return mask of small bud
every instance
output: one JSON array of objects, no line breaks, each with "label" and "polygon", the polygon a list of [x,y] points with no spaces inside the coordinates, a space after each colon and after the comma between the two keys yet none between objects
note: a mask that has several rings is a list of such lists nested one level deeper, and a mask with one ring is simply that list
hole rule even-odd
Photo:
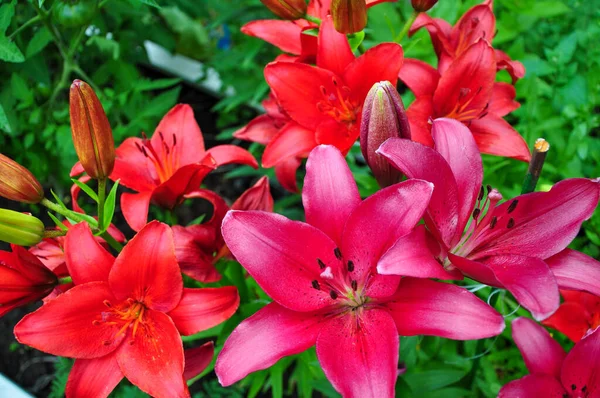
[{"label": "small bud", "polygon": [[0,209],[0,241],[6,242],[21,246],[34,246],[42,240],[44,233],[44,224],[37,218],[28,214],[18,212],[6,209]]},{"label": "small bud", "polygon": [[348,34],[355,33],[363,30],[367,22],[367,9],[365,0],[332,0],[331,5],[331,14],[334,26],[337,31],[341,33]]},{"label": "small bud", "polygon": [[374,84],[368,93],[363,108],[360,137],[361,150],[367,163],[381,187],[385,187],[401,181],[402,176],[401,172],[389,164],[387,160],[376,152],[380,145],[388,139],[394,137],[411,139],[410,128],[402,101],[395,87],[388,80]]},{"label": "small bud", "polygon": [[264,176],[255,184],[244,192],[232,205],[231,209],[236,210],[255,210],[273,212],[274,201],[270,191],[270,189],[268,177]]},{"label": "small bud", "polygon": [[38,203],[43,199],[44,195],[42,186],[30,171],[11,159],[1,154],[0,155],[0,196],[4,197],[8,199],[25,203]]},{"label": "small bud", "polygon": [[418,12],[425,12],[429,10],[436,4],[438,0],[411,0],[411,3],[414,10]]},{"label": "small bud", "polygon": [[272,12],[279,17],[286,20],[295,20],[303,17],[306,13],[307,9],[307,5],[305,0],[261,0],[262,3]]},{"label": "small bud", "polygon": [[70,113],[72,136],[76,152],[84,169],[91,178],[103,179],[109,176],[113,169],[115,160],[115,152],[113,136],[110,125],[101,103],[91,87],[86,83],[80,80],[75,80],[71,86],[70,93]]}]

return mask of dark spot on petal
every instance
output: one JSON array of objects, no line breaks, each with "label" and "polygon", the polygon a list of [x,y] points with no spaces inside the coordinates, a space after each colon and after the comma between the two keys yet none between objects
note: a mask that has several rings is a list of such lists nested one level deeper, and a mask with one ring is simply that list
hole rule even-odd
[{"label": "dark spot on petal", "polygon": [[339,248],[335,248],[334,251],[334,253],[337,259],[340,260],[342,259],[342,254]]},{"label": "dark spot on petal", "polygon": [[510,218],[507,224],[507,228],[509,228],[509,229],[513,227],[514,227],[515,223],[513,218]]},{"label": "dark spot on petal", "polygon": [[337,300],[338,295],[335,291],[331,290],[330,293],[330,297],[335,300],[336,298]]},{"label": "dark spot on petal", "polygon": [[573,384],[572,383],[571,388],[573,391],[577,389],[575,388],[577,388],[575,384]]},{"label": "dark spot on petal", "polygon": [[325,269],[326,267],[325,263],[320,259],[317,259],[317,261],[319,265],[320,269]]},{"label": "dark spot on petal", "polygon": [[354,264],[353,261],[348,261],[347,267],[348,271],[349,272],[353,272],[355,267],[354,268]]},{"label": "dark spot on petal", "polygon": [[497,222],[497,217],[495,216],[493,216],[490,222],[490,229],[493,229],[495,226]]},{"label": "dark spot on petal", "polygon": [[355,291],[357,290],[357,282],[356,280],[352,280],[351,285],[351,286],[354,292]]},{"label": "dark spot on petal", "polygon": [[318,281],[316,280],[314,280],[310,283],[312,283],[312,287],[315,289],[320,290],[320,286]]}]

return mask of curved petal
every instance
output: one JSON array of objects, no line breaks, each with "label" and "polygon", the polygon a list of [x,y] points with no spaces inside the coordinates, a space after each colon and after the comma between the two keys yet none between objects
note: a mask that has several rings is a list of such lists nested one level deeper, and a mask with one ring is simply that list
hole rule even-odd
[{"label": "curved petal", "polygon": [[545,260],[555,277],[560,289],[586,291],[600,297],[600,262],[584,254],[571,249],[566,249]]},{"label": "curved petal", "polygon": [[118,363],[123,373],[131,382],[149,395],[160,397],[190,397],[189,392],[183,378],[184,366],[184,353],[181,338],[171,319],[164,313],[150,309],[144,313],[145,331],[136,335],[133,344],[126,343],[121,345],[116,354]]},{"label": "curved petal", "polygon": [[235,312],[239,305],[239,295],[236,287],[232,286],[219,287],[221,288],[184,289],[182,298],[177,307],[168,313],[181,334],[186,335],[194,334],[211,328],[223,322],[231,317]]},{"label": "curved petal", "polygon": [[473,134],[479,148],[482,153],[498,156],[508,157],[527,162],[530,160],[531,156],[528,146],[523,138],[510,124],[500,117],[489,112],[484,118],[471,120],[468,126]]},{"label": "curved petal", "polygon": [[572,341],[577,342],[587,333],[590,328],[590,325],[588,320],[589,314],[585,307],[581,303],[573,302],[564,302],[553,315],[542,322],[544,325],[555,329],[569,337]]},{"label": "curved petal", "polygon": [[335,147],[321,145],[311,151],[306,166],[306,173],[302,195],[303,205],[305,210],[306,222],[326,233],[336,244],[340,245],[343,228],[349,216],[361,201],[356,183],[343,155]]},{"label": "curved petal", "polygon": [[416,97],[427,96],[433,96],[438,84],[440,77],[439,72],[432,66],[420,60],[416,59],[406,58],[399,73],[399,79],[413,92]]},{"label": "curved petal", "polygon": [[285,52],[296,55],[300,55],[302,49],[301,44],[300,37],[303,27],[293,21],[275,20],[255,20],[244,25],[241,29],[242,33],[251,36],[259,38],[277,47]]},{"label": "curved petal", "polygon": [[236,138],[243,140],[255,142],[259,143],[263,145],[267,145],[279,131],[284,123],[267,114],[263,114],[258,116],[252,120],[244,127],[236,131],[233,135]]},{"label": "curved petal", "polygon": [[135,194],[131,193],[123,193],[121,196],[121,209],[124,217],[130,227],[135,231],[139,231],[147,224],[147,220],[150,203],[152,196],[152,191]]},{"label": "curved petal", "polygon": [[69,374],[65,391],[66,397],[94,397],[103,398],[109,395],[123,378],[124,376],[120,369],[114,352],[99,358],[89,359],[77,359]]},{"label": "curved petal", "polygon": [[[360,203],[350,215],[343,230],[340,248],[345,261],[353,261],[355,269],[353,273],[360,287],[369,271],[374,270],[380,258],[399,238],[408,234],[415,226],[421,218],[428,205],[433,189],[433,184],[420,180],[409,180],[383,189]],[[388,294],[393,294],[397,286],[391,286],[392,290]]]},{"label": "curved petal", "polygon": [[[81,189],[77,184],[73,184],[70,189],[73,210],[80,213],[85,213],[83,209],[79,206],[78,201],[78,197],[81,191]],[[87,184],[92,178],[87,175],[84,175],[77,179],[82,183]]]},{"label": "curved petal", "polygon": [[527,375],[520,379],[511,382],[502,387],[497,398],[512,398],[516,397],[531,398],[537,397],[554,398],[563,398],[568,395],[562,385],[556,378],[545,375]]},{"label": "curved petal", "polygon": [[449,253],[448,258],[451,262],[453,266],[460,270],[464,275],[479,282],[492,286],[498,287],[502,285],[497,279],[494,273],[486,264]]},{"label": "curved petal", "polygon": [[542,326],[527,318],[519,317],[512,322],[512,336],[523,357],[528,370],[533,374],[543,374],[551,376],[558,379],[560,376],[561,368],[566,354],[558,342],[556,342]]},{"label": "curved petal", "polygon": [[157,187],[154,191],[152,197],[153,202],[164,208],[171,209],[179,204],[185,195],[195,190],[199,189],[201,184],[204,179],[215,168],[217,164],[211,165],[200,163],[193,164],[189,164],[180,168],[166,181]]},{"label": "curved petal", "polygon": [[455,285],[432,281],[427,279],[403,278],[397,292],[386,305],[395,321],[399,334],[404,336],[421,335],[430,335],[459,340],[469,340],[486,338],[498,335],[505,329],[504,319],[498,312],[465,289]]},{"label": "curved petal", "polygon": [[64,245],[65,259],[70,274],[74,283],[78,285],[89,282],[99,281],[108,282],[108,275],[115,260],[113,256],[101,246],[92,234],[88,224],[85,222],[77,224],[69,229],[66,236]]},{"label": "curved petal", "polygon": [[549,268],[544,261],[536,258],[516,255],[504,255],[500,256],[494,256],[484,260],[485,264],[490,267],[497,279],[505,288],[511,292],[518,302],[530,311],[536,320],[541,320],[546,318],[556,311],[560,303],[560,298],[557,284],[555,279]]},{"label": "curved petal", "polygon": [[214,247],[208,248],[204,248],[201,243],[201,238],[208,237],[211,243],[216,240],[216,233],[213,228],[202,225],[196,225],[188,227],[184,227],[176,225],[172,227],[174,239],[174,244],[177,260],[182,272],[192,278],[201,282],[208,283],[219,281],[221,276],[214,266],[212,253],[216,250]]},{"label": "curved petal", "polygon": [[214,343],[211,341],[195,348],[187,349],[184,352],[185,364],[183,376],[185,380],[190,380],[194,378],[204,371],[212,361],[214,354]]},{"label": "curved petal", "polygon": [[497,70],[507,70],[511,77],[513,86],[517,81],[517,80],[524,77],[526,72],[524,66],[521,62],[517,61],[513,61],[507,54],[500,50],[495,49],[495,54],[497,65]]},{"label": "curved petal", "polygon": [[435,187],[429,204],[427,218],[429,226],[433,224],[433,233],[450,248],[455,240],[455,235],[461,235],[462,231],[458,231],[459,213],[459,198],[456,180],[448,163],[439,152],[421,144],[404,139],[391,138],[382,144],[377,153],[387,158],[390,163],[410,178],[416,178],[431,182]]},{"label": "curved petal", "polygon": [[565,359],[563,365],[561,373],[561,379],[564,386],[569,388],[576,394],[581,391],[582,396],[597,397],[600,392],[600,375],[597,370],[600,369],[600,328],[598,328],[586,336],[573,347]]},{"label": "curved petal", "polygon": [[109,282],[111,290],[116,297],[121,300],[132,298],[143,302],[148,308],[166,313],[176,307],[182,297],[183,283],[179,267],[175,255],[172,231],[167,225],[154,220],[145,227],[126,245],[117,258],[109,275]]},{"label": "curved petal", "polygon": [[265,149],[262,159],[263,167],[268,168],[272,167],[286,160],[291,157],[301,156],[306,154],[317,145],[314,131],[303,127],[299,124],[295,123],[289,123],[282,128]]},{"label": "curved petal", "polygon": [[409,121],[411,133],[411,139],[416,142],[420,143],[429,147],[433,147],[434,143],[431,133],[431,125],[430,121],[433,115],[433,101],[431,96],[424,96],[420,97],[417,97],[406,110],[406,114]]},{"label": "curved petal", "polygon": [[442,52],[446,52],[453,55],[454,53],[454,48],[450,42],[450,35],[453,27],[445,20],[437,18],[432,18],[425,13],[419,13],[417,18],[409,30],[409,36],[412,36],[415,32],[425,26],[429,34],[437,56],[439,57]]},{"label": "curved petal", "polygon": [[491,4],[485,4],[476,5],[463,14],[452,30],[450,39],[455,48],[455,55],[457,57],[474,43],[481,39],[491,42],[496,32],[496,25],[495,16],[492,10]]},{"label": "curved petal", "polygon": [[281,162],[275,166],[275,175],[282,187],[290,192],[294,193],[298,192],[296,177],[296,173],[301,164],[301,160],[297,157],[293,157],[285,160]]},{"label": "curved petal", "polygon": [[320,26],[318,40],[317,66],[331,71],[336,74],[341,76],[346,68],[355,58],[352,52],[346,35],[338,32],[334,28],[331,16],[327,15],[322,21]]},{"label": "curved petal", "polygon": [[[15,326],[14,333],[17,341],[53,355],[75,358],[98,358],[115,351],[125,334],[115,337],[116,329],[100,325],[95,325],[94,321],[101,320],[101,315],[107,308],[103,302],[107,299],[110,303],[116,301],[109,289],[108,284],[104,282],[93,282],[76,286],[47,303],[36,311],[27,315]],[[104,343],[112,340],[112,344]]]},{"label": "curved petal", "polygon": [[216,361],[215,371],[222,386],[229,386],[245,377],[252,372],[270,367],[283,357],[300,353],[314,345],[321,327],[321,316],[314,313],[302,313],[288,310],[273,302],[239,324],[226,341]]},{"label": "curved petal", "polygon": [[235,257],[270,297],[285,307],[297,311],[312,311],[335,303],[327,291],[313,288],[313,281],[320,279],[321,271],[318,260],[333,266],[339,263],[334,254],[336,245],[329,237],[319,230],[307,224],[290,220],[278,214],[255,211],[229,211],[223,222],[222,231],[227,245]]},{"label": "curved petal", "polygon": [[331,319],[324,324],[318,337],[316,347],[318,358],[325,374],[336,390],[346,397],[375,398],[394,397],[394,388],[397,376],[399,344],[399,339],[393,320],[386,311],[378,309],[364,310],[361,315],[353,313]]},{"label": "curved petal", "polygon": [[263,176],[251,187],[244,191],[236,201],[232,205],[232,210],[258,210],[270,212],[273,212],[274,202],[273,198],[270,192],[269,180],[267,176]]},{"label": "curved petal", "polygon": [[252,154],[245,149],[234,145],[218,145],[220,146],[213,147],[207,150],[207,153],[211,155],[215,160],[218,167],[223,165],[235,163],[236,164],[242,164],[250,166],[256,169],[258,168],[258,163]]},{"label": "curved petal", "polygon": [[503,82],[495,82],[493,88],[491,98],[487,110],[488,112],[497,116],[502,117],[512,112],[520,107],[520,102],[515,101],[516,93],[514,86]]},{"label": "curved petal", "polygon": [[121,185],[139,192],[152,191],[157,184],[149,171],[154,167],[140,149],[143,145],[142,139],[135,137],[131,137],[126,139],[116,150],[116,155],[114,169],[110,176],[111,180],[115,181],[119,180]]}]

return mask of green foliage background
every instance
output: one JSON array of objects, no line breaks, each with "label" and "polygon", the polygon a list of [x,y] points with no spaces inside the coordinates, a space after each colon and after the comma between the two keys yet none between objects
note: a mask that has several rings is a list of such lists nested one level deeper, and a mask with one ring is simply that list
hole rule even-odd
[{"label": "green foliage background", "polygon": [[[275,47],[240,33],[238,28],[250,20],[273,18],[258,0],[115,0],[102,0],[92,20],[78,27],[62,27],[51,10],[59,0],[1,1],[0,5],[0,126],[0,151],[16,159],[65,196],[70,184],[66,173],[77,160],[71,143],[68,115],[68,85],[76,77],[95,84],[113,126],[116,142],[144,131],[151,132],[165,112],[179,100],[183,81],[173,76],[149,79],[144,41],[151,40],[174,52],[196,59],[216,69],[227,86],[235,88],[236,96],[224,96],[214,108],[220,126],[244,125],[251,113],[239,109],[244,104],[257,105],[269,90],[262,76],[263,67],[277,55]],[[522,107],[506,118],[531,144],[540,136],[552,144],[538,189],[547,189],[554,183],[567,177],[600,177],[600,1],[571,0],[495,0],[498,32],[493,44],[524,64],[528,74],[515,85]],[[500,337],[481,341],[459,342],[429,337],[401,337],[401,360],[408,370],[398,380],[397,397],[494,397],[502,385],[527,373],[508,327]],[[316,394],[337,396],[319,368],[314,350],[284,359],[271,368],[251,375],[233,388],[221,389],[209,368],[194,386],[196,397],[280,396],[295,395],[306,397]],[[243,300],[239,312],[228,322],[208,331],[184,339],[187,345],[196,345],[208,339],[216,339],[218,349],[235,326],[269,301],[252,279],[246,279],[238,263],[219,263],[225,277],[220,284],[237,284]],[[381,41],[392,41],[411,12],[408,0],[382,5],[370,9],[364,44],[367,48]],[[527,165],[517,161],[485,156],[485,181],[499,189],[507,197],[518,196]],[[596,258],[600,257],[600,214],[596,214],[584,227],[572,246]],[[509,295],[486,288],[476,292],[510,319],[529,315]],[[428,35],[423,31],[403,41],[406,56],[436,62]],[[440,0],[430,14],[454,22],[477,1]],[[363,195],[370,195],[377,186],[360,160],[360,149],[354,148],[348,158]],[[289,195],[276,202],[276,211],[293,218],[302,218],[299,195]],[[61,396],[71,362],[59,361],[52,396]],[[242,167],[225,176],[230,179],[273,172]],[[116,398],[141,395],[125,381],[113,394]],[[217,138],[228,140],[235,128],[224,128]],[[399,84],[406,106],[413,100],[412,95]],[[557,332],[555,336],[568,349],[570,343]],[[262,149],[253,144],[250,149],[259,157]],[[504,71],[499,78],[510,81]]]}]

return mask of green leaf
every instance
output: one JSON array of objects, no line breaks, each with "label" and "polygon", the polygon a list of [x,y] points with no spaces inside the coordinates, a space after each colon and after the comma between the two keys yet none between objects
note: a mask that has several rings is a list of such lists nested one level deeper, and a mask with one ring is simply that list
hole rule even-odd
[{"label": "green leaf", "polygon": [[156,8],[161,8],[161,6],[154,0],[138,0],[142,3]]},{"label": "green leaf", "polygon": [[15,10],[15,1],[11,1],[10,3],[5,4],[0,7],[0,34],[4,34],[9,26],[14,15]]},{"label": "green leaf", "polygon": [[109,193],[106,199],[105,203],[104,214],[104,219],[102,220],[102,224],[104,227],[105,232],[110,225],[112,221],[114,214],[116,203],[116,194],[119,183],[120,180],[117,180],[114,184]]},{"label": "green leaf", "polygon": [[33,103],[33,92],[29,88],[25,80],[17,73],[13,73],[11,77],[11,88],[14,96],[25,104],[29,104]]},{"label": "green leaf", "polygon": [[204,220],[206,216],[206,214],[203,214],[193,220],[189,223],[188,222],[188,226],[193,225],[201,224]]},{"label": "green leaf", "polygon": [[522,10],[522,15],[528,15],[537,17],[542,18],[548,18],[553,17],[567,13],[572,10],[567,6],[563,0],[552,0],[550,1],[536,1],[535,6]]},{"label": "green leaf", "polygon": [[356,51],[364,39],[365,37],[365,31],[361,31],[356,33],[349,35],[348,36],[349,43],[352,50],[352,51]]},{"label": "green leaf", "polygon": [[0,36],[0,59],[8,62],[19,63],[24,62],[25,58],[21,51],[19,49],[14,42],[10,41],[7,37]]},{"label": "green leaf", "polygon": [[48,212],[49,217],[51,218],[58,228],[64,231],[68,231],[68,229],[65,224],[61,221],[55,216],[50,212]]},{"label": "green leaf", "polygon": [[0,130],[2,130],[9,134],[13,132],[12,131],[8,118],[4,109],[4,108],[0,102]]},{"label": "green leaf", "polygon": [[64,203],[56,193],[51,189],[51,191],[50,189],[51,194],[59,205],[66,210],[68,210],[68,209]]},{"label": "green leaf", "polygon": [[120,51],[120,47],[118,42],[101,36],[93,36],[85,43],[89,46],[94,45],[103,53],[112,56],[113,59],[116,60],[119,58]]},{"label": "green leaf", "polygon": [[436,369],[432,370],[429,370],[416,373],[408,373],[403,376],[405,380],[410,386],[413,391],[418,391],[421,393],[433,391],[452,384],[460,380],[467,373],[465,370],[445,369]]},{"label": "green leaf", "polygon": [[90,197],[95,201],[98,202],[98,197],[95,191],[90,187],[81,181],[73,178],[71,181],[78,186]]},{"label": "green leaf", "polygon": [[137,83],[134,89],[139,92],[155,90],[166,89],[179,83],[183,80],[179,78],[170,78],[166,79],[148,80],[144,79],[139,83]]},{"label": "green leaf", "polygon": [[283,378],[284,364],[281,360],[271,367],[270,372],[270,377],[272,396],[274,398],[283,398]]},{"label": "green leaf", "polygon": [[40,52],[42,50],[52,41],[52,35],[46,27],[42,27],[41,29],[37,30],[29,42],[25,51],[26,58],[29,58]]}]

